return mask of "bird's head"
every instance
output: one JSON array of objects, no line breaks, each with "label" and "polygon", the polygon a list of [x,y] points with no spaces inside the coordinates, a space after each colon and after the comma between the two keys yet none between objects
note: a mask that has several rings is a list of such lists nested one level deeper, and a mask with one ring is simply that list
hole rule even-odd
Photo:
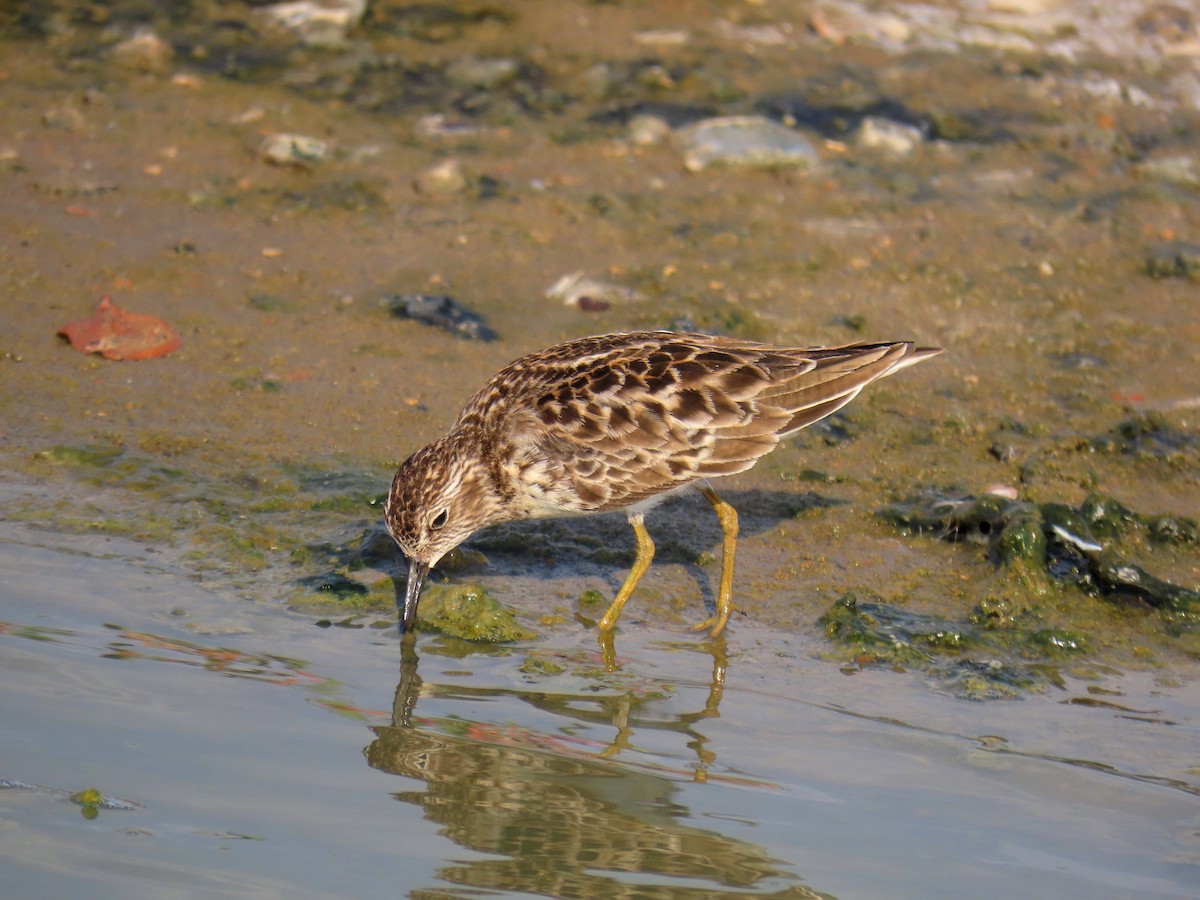
[{"label": "bird's head", "polygon": [[486,467],[476,456],[466,452],[449,436],[418,451],[400,465],[394,477],[385,508],[386,526],[410,564],[401,628],[406,631],[414,624],[420,592],[428,572],[447,553],[459,545],[478,529],[495,521],[499,500]]}]

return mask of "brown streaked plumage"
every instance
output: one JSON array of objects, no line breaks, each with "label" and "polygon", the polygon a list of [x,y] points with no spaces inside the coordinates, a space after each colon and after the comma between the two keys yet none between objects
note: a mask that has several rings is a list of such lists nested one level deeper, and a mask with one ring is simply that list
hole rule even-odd
[{"label": "brown streaked plumage", "polygon": [[720,634],[732,610],[733,563],[737,532],[737,513],[708,486],[707,479],[744,472],[788,435],[833,413],[854,398],[868,383],[941,352],[940,348],[919,348],[908,342],[865,343],[833,348],[781,348],[742,340],[663,331],[607,335],[568,342],[525,357],[502,369],[467,402],[448,434],[406,459],[395,475],[386,506],[386,525],[408,560],[410,568],[401,628],[413,626],[422,585],[431,567],[479,528],[515,520],[625,510],[638,539],[635,563],[599,628],[609,632],[653,556],[654,546],[642,522],[646,511],[671,493],[696,484],[717,513],[724,534],[722,571],[716,613],[696,627]]}]

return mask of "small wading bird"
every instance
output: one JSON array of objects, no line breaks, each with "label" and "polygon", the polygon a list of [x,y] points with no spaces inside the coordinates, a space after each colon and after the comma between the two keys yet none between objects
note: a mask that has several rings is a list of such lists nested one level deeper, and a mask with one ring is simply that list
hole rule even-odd
[{"label": "small wading bird", "polygon": [[716,494],[707,480],[746,471],[782,439],[840,409],[871,382],[942,352],[905,342],[864,343],[832,348],[786,348],[727,338],[661,331],[606,335],[568,342],[521,358],[500,371],[467,402],[447,435],[413,454],[398,468],[385,506],[386,525],[410,564],[400,629],[413,627],[422,586],[431,567],[480,528],[516,520],[624,510],[635,532],[637,550],[633,566],[598,628],[608,634],[653,558],[654,545],[644,525],[644,514],[671,494],[695,486],[714,508],[723,532],[723,560],[715,614],[695,627],[720,635],[732,611],[733,571],[738,524],[736,511]]}]

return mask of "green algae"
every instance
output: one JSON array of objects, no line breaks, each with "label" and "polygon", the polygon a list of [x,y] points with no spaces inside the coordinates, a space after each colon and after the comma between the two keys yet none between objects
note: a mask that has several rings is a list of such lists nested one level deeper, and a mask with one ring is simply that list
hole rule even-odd
[{"label": "green algae", "polygon": [[589,589],[582,592],[577,599],[576,608],[579,613],[591,619],[600,619],[612,601],[601,592],[594,589]]},{"label": "green algae", "polygon": [[134,519],[119,514],[113,514],[99,506],[90,503],[81,505],[64,500],[52,504],[23,502],[11,502],[5,512],[5,518],[66,534],[85,535],[102,535],[125,538],[146,543],[168,542],[177,532],[178,524],[175,520],[148,512]]},{"label": "green algae", "polygon": [[358,492],[350,492],[320,498],[310,503],[308,508],[315,512],[335,512],[345,514],[369,514],[378,507],[377,495]]},{"label": "green algae", "polygon": [[67,799],[81,808],[81,814],[85,819],[90,820],[97,818],[101,810],[130,811],[140,809],[142,804],[105,795],[100,791],[92,786],[83,790],[68,795]]},{"label": "green algae", "polygon": [[1044,566],[1047,556],[1048,543],[1041,518],[1034,511],[1026,511],[1021,514],[1013,516],[1003,528],[996,542],[996,551],[1001,561],[1007,564],[1031,563],[1035,566]]},{"label": "green algae", "polygon": [[145,453],[169,457],[182,456],[196,451],[204,443],[202,439],[184,435],[154,432],[141,435],[137,439],[137,447]]},{"label": "green algae", "polygon": [[103,794],[95,788],[88,788],[70,795],[70,801],[81,807],[81,814],[85,819],[90,820],[97,818],[104,800]]},{"label": "green algae", "polygon": [[502,643],[532,640],[536,635],[518,625],[512,613],[504,607],[481,585],[473,584],[456,585],[435,585],[426,589],[419,604],[417,614],[420,624],[449,636],[475,642]]},{"label": "green algae", "polygon": [[1027,587],[1035,587],[1040,577],[1117,600],[1132,599],[1154,608],[1191,615],[1200,612],[1200,593],[1153,576],[1128,559],[1123,544],[1135,534],[1178,533],[1182,544],[1188,542],[1190,520],[1183,517],[1140,516],[1110,497],[1092,492],[1078,507],[1056,502],[1037,504],[989,495],[978,497],[955,497],[929,492],[883,507],[879,516],[910,532],[933,532],[948,540],[981,543]]},{"label": "green algae", "polygon": [[366,585],[354,579],[340,573],[333,572],[320,575],[308,577],[297,580],[304,586],[316,591],[326,593],[333,597],[340,599],[355,598],[367,595],[369,591]]},{"label": "green algae", "polygon": [[396,614],[396,591],[394,579],[390,576],[384,576],[369,584],[340,571],[328,571],[320,574],[301,577],[296,580],[301,588],[289,598],[289,607],[295,610],[311,613],[337,614],[347,612]]},{"label": "green algae", "polygon": [[1128,507],[1108,495],[1093,492],[1083,501],[1078,510],[1078,515],[1087,528],[1094,534],[1101,537],[1114,537],[1124,533],[1127,529],[1138,524],[1139,518]]},{"label": "green algae", "polygon": [[125,448],[121,446],[97,444],[73,446],[58,445],[36,452],[35,458],[60,466],[66,466],[96,468],[104,468],[109,466],[123,454]]},{"label": "green algae", "polygon": [[1043,672],[1033,668],[1024,668],[996,660],[982,660],[966,659],[956,661],[939,674],[944,687],[960,699],[977,702],[997,700],[1017,700],[1030,693],[1040,693],[1045,691],[1054,679],[1046,678]]},{"label": "green algae", "polygon": [[[26,458],[26,476],[53,484],[52,497],[18,498],[7,505],[6,517],[63,533],[120,537],[152,545],[203,572],[219,572],[260,599],[279,599],[262,574],[277,569],[298,588],[295,606],[302,607],[351,602],[371,610],[394,609],[394,594],[376,586],[334,592],[304,583],[306,579],[320,579],[329,572],[394,567],[399,551],[378,522],[385,475],[341,468],[283,462],[251,467],[246,460],[234,469],[224,457],[209,469],[205,441],[152,434],[138,440],[133,451],[117,440],[51,446]],[[339,544],[312,543],[311,534],[340,532],[356,535]],[[86,485],[86,502],[80,502],[80,485]]]},{"label": "green algae", "polygon": [[[1040,666],[1039,680],[1049,676],[1070,660],[1073,673],[1079,659],[1100,652],[1145,664],[1163,665],[1159,652],[1195,654],[1195,636],[1200,633],[1200,592],[1155,576],[1144,567],[1160,557],[1180,569],[1195,546],[1190,540],[1190,520],[1181,516],[1146,516],[1104,494],[1092,492],[1078,506],[1059,502],[1033,503],[994,496],[960,497],[930,492],[887,506],[879,515],[909,533],[926,533],[980,552],[996,566],[966,620],[985,636],[985,646],[1007,665]],[[977,686],[978,672],[967,679]]]},{"label": "green algae", "polygon": [[[1023,629],[972,616],[960,622],[923,614],[880,601],[861,601],[852,593],[839,598],[819,620],[828,639],[840,648],[836,653],[847,672],[876,667],[919,671],[939,688],[965,700],[1018,699],[1027,692],[1039,692],[1062,680],[1055,663],[1088,653],[1088,638],[1074,631],[1051,627]],[[1031,613],[1026,620],[1037,621]]]},{"label": "green algae", "polygon": [[1088,653],[1088,642],[1086,638],[1070,630],[1053,628],[1046,628],[1029,633],[1024,640],[1027,648],[1038,651],[1040,655],[1057,658],[1066,657]]},{"label": "green algae", "polygon": [[1175,427],[1165,415],[1159,412],[1147,412],[1131,416],[1121,421],[1107,433],[1091,440],[1087,446],[1096,451],[1132,457],[1136,459],[1161,460],[1176,466],[1195,464],[1200,446],[1200,439]]},{"label": "green algae", "polygon": [[534,676],[550,676],[562,674],[567,671],[566,666],[561,663],[547,657],[530,655],[525,660],[518,668],[523,674]]},{"label": "green algae", "polygon": [[1152,540],[1166,544],[1194,544],[1200,542],[1200,530],[1195,519],[1189,517],[1168,515],[1151,517],[1145,524]]},{"label": "green algae", "polygon": [[853,593],[842,596],[819,620],[828,639],[852,649],[855,661],[861,665],[882,665],[901,668],[930,660],[934,654],[958,654],[978,645],[979,641],[973,628],[918,614],[881,602],[860,602]]}]

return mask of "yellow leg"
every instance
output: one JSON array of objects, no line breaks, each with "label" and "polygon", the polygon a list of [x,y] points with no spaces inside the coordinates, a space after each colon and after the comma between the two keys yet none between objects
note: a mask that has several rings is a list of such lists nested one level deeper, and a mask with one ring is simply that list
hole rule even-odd
[{"label": "yellow leg", "polygon": [[606,672],[614,672],[618,670],[615,647],[614,631],[599,631],[597,636],[601,652],[601,659]]},{"label": "yellow leg", "polygon": [[723,500],[709,486],[703,486],[700,491],[712,506],[719,520],[723,533],[723,550],[721,574],[716,613],[694,627],[693,630],[702,630],[711,628],[711,636],[715,638],[724,630],[733,608],[732,601],[734,563],[738,530],[738,518],[736,510],[729,504]]},{"label": "yellow leg", "polygon": [[654,544],[644,526],[644,519],[642,515],[637,515],[630,518],[630,522],[634,530],[637,542],[636,557],[629,573],[612,604],[598,625],[601,632],[608,632],[613,629],[624,605],[632,594],[636,586],[648,568],[654,556]]}]

